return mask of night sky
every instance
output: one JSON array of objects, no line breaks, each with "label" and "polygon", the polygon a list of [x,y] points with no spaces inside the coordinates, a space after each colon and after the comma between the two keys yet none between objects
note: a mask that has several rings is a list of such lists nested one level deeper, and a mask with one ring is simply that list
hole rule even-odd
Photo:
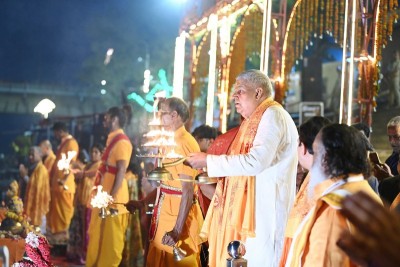
[{"label": "night sky", "polygon": [[2,0],[0,12],[0,34],[1,38],[0,53],[0,81],[18,83],[22,82],[33,83],[66,85],[73,84],[79,84],[79,75],[82,70],[82,64],[86,58],[90,56],[94,36],[88,35],[88,29],[96,19],[103,18],[113,22],[111,27],[122,27],[129,30],[125,34],[130,35],[129,28],[142,28],[148,35],[152,29],[147,25],[160,25],[168,35],[168,42],[174,42],[174,38],[178,35],[179,24],[184,7],[171,0]]}]

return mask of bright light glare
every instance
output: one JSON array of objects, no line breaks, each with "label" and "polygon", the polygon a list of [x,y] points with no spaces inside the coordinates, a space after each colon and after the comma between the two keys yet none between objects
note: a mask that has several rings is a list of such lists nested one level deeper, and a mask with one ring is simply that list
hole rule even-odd
[{"label": "bright light glare", "polygon": [[150,70],[146,69],[144,72],[144,76],[143,91],[144,93],[148,93],[149,91],[151,77],[151,73]]},{"label": "bright light glare", "polygon": [[171,1],[177,4],[182,4],[187,2],[187,0],[173,0]]},{"label": "bright light glare", "polygon": [[109,56],[113,55],[114,49],[113,48],[109,48],[107,51],[107,56]]},{"label": "bright light glare", "polygon": [[106,53],[105,59],[104,61],[104,65],[108,65],[110,62],[112,56],[114,52],[114,49],[113,48],[109,48]]},{"label": "bright light glare", "polygon": [[38,103],[34,109],[34,112],[37,112],[42,114],[46,119],[48,118],[48,114],[56,107],[54,103],[50,100],[46,98],[45,98]]},{"label": "bright light glare", "polygon": [[100,92],[103,96],[104,95],[107,93],[106,89],[101,89]]},{"label": "bright light glare", "polygon": [[101,85],[104,85],[102,86],[106,85],[107,81],[106,83],[106,80],[102,80],[101,83]]}]

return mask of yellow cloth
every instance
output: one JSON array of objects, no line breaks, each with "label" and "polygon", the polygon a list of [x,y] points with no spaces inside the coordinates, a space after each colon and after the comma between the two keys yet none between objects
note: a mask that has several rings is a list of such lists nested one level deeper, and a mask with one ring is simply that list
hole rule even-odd
[{"label": "yellow cloth", "polygon": [[50,175],[53,166],[56,159],[56,156],[52,150],[51,149],[49,153],[46,157],[43,163],[47,170]]},{"label": "yellow cloth", "polygon": [[[136,267],[141,264],[138,263],[143,260],[143,249],[141,232],[139,216],[139,212],[133,214],[129,214],[128,221],[128,225],[125,236],[126,236],[125,244],[121,263],[119,267]],[[128,170],[124,178],[128,181],[129,197],[130,200],[139,200],[138,176],[132,173],[132,171]]]},{"label": "yellow cloth", "polygon": [[99,208],[93,208],[89,228],[89,242],[86,261],[86,267],[115,267],[119,266],[122,256],[122,252],[124,247],[125,233],[128,222],[128,214],[122,214],[112,217],[109,216],[103,219],[99,216]]},{"label": "yellow cloth", "polygon": [[[91,194],[93,189],[95,176],[91,177],[84,176],[77,184],[75,196],[76,202],[77,205],[81,205],[86,206],[90,204],[90,200]],[[101,162],[102,161],[97,161],[99,162],[94,162],[86,166],[85,167],[84,172],[96,172]]]},{"label": "yellow cloth", "polygon": [[308,197],[308,186],[310,178],[310,171],[305,178],[296,196],[292,209],[291,209],[287,224],[286,226],[284,243],[282,256],[280,262],[281,267],[285,266],[287,255],[289,251],[293,236],[298,227],[301,223],[304,218],[316,202]]},{"label": "yellow cloth", "polygon": [[24,206],[26,215],[31,219],[31,224],[35,226],[40,226],[42,222],[42,218],[49,211],[50,195],[49,177],[48,172],[45,166],[40,161],[30,176],[26,191],[24,202]]},{"label": "yellow cloth", "polygon": [[[228,244],[233,240],[237,240],[246,241],[247,237],[255,237],[255,176],[235,176],[233,177],[228,177],[223,181],[219,181],[213,198],[207,213],[201,233],[201,237],[208,237],[209,249],[209,267],[218,267],[226,265],[226,258],[228,258],[227,249]],[[230,155],[244,154],[248,153],[253,144],[261,118],[268,107],[279,104],[270,98],[266,98],[257,108],[250,117],[242,122],[238,132],[234,139],[229,152]]]},{"label": "yellow cloth", "polygon": [[[63,138],[61,144],[66,141],[65,145],[62,145],[56,155],[56,159],[52,169],[50,180],[51,199],[49,212],[47,218],[47,222],[48,228],[51,233],[57,233],[67,231],[69,227],[73,214],[74,210],[73,201],[74,203],[75,186],[74,175],[71,173],[65,175],[62,170],[58,170],[57,163],[61,158],[63,152],[66,156],[68,151],[76,151],[77,154],[72,161],[76,160],[79,150],[79,146],[76,140],[70,135]],[[65,185],[69,190],[64,190],[64,188],[58,184],[58,179],[65,179]]]},{"label": "yellow cloth", "polygon": [[[200,241],[199,233],[203,223],[203,219],[200,207],[197,202],[193,204],[187,217],[181,238],[178,242],[178,246],[187,252],[187,257],[181,261],[174,261],[172,251],[172,247],[161,244],[162,238],[166,232],[171,231],[175,225],[178,216],[181,199],[181,196],[168,194],[162,194],[160,198],[160,204],[158,224],[154,239],[150,241],[147,259],[147,266],[152,267],[164,267],[168,266],[181,267],[191,267],[200,266],[200,260],[199,256],[201,239]],[[177,145],[175,152],[186,157],[189,153],[201,151],[196,140],[186,130],[183,126],[175,131],[175,141]],[[174,180],[163,181],[164,186],[182,190],[181,182],[177,178],[182,174],[190,176],[194,179],[197,173],[197,171],[181,163],[175,166],[167,168],[172,174]]]},{"label": "yellow cloth", "polygon": [[[110,153],[106,162],[108,166],[116,167],[116,163],[121,160],[125,161],[127,167],[128,167],[130,159],[132,152],[132,145],[130,141],[123,139],[115,143]],[[119,189],[114,197],[114,202],[121,203],[127,203],[129,200],[129,193],[126,179],[123,179],[122,185]],[[103,186],[103,190],[110,194],[112,189],[114,185],[115,178],[115,174],[105,172],[104,176],[101,181],[101,185]],[[116,135],[123,133],[125,132],[121,129],[113,131],[109,134],[107,139],[106,146],[108,146]],[[120,214],[128,213],[128,210],[122,205],[113,205],[112,208],[117,209]]]},{"label": "yellow cloth", "polygon": [[[313,209],[302,224],[300,232],[294,237],[291,249],[286,266],[310,266],[314,267],[316,266],[333,267],[340,266],[344,267],[357,266],[350,259],[336,244],[343,230],[354,231],[354,227],[346,219],[340,212],[341,201],[343,197],[338,193],[345,191],[351,194],[361,191],[366,193],[382,204],[381,200],[371,188],[366,180],[360,181],[348,182],[340,186],[332,192],[316,200],[316,204]],[[332,184],[331,178],[316,186],[316,192],[322,192]],[[321,196],[321,194],[316,193],[316,196]]]},{"label": "yellow cloth", "polygon": [[[108,216],[104,219],[99,218],[99,208],[93,208],[91,216],[91,220],[89,226],[89,240],[86,263],[86,266],[119,266],[122,258],[122,252],[124,247],[125,235],[128,222],[128,212],[124,205],[111,205],[112,208],[118,209],[118,215],[113,217]],[[116,162],[121,160],[125,161],[127,167],[129,163],[132,151],[132,146],[130,141],[123,139],[115,143],[107,159],[107,165],[116,167]],[[123,179],[122,185],[114,196],[114,202],[123,203],[127,203],[129,199],[129,194],[126,179]],[[106,172],[101,183],[103,190],[110,194],[114,184],[116,175]],[[110,133],[108,136],[106,145],[108,146],[114,137],[119,134],[124,132],[121,128]]]}]

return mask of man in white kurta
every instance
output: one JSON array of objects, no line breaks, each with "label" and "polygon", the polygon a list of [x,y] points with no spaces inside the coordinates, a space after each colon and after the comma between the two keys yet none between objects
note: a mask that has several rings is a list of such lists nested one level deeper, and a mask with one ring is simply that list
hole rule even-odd
[{"label": "man in white kurta", "polygon": [[[236,80],[234,98],[237,111],[245,118],[228,154],[219,156],[200,153],[192,154],[188,161],[195,168],[207,167],[208,175],[212,177],[226,177],[224,184],[221,188],[222,192],[218,192],[218,185],[206,217],[205,225],[209,225],[212,230],[203,228],[202,232],[209,236],[210,248],[210,266],[222,266],[228,257],[225,251],[230,240],[224,240],[225,244],[213,248],[214,238],[217,242],[228,235],[244,241],[246,246],[246,253],[245,257],[248,261],[248,266],[278,266],[282,248],[285,227],[289,211],[295,195],[295,180],[297,164],[297,148],[298,136],[296,127],[290,115],[278,104],[267,104],[267,107],[260,111],[261,107],[267,102],[273,102],[270,97],[272,89],[268,78],[259,71],[251,70],[240,74]],[[254,177],[254,191],[251,191],[251,179],[244,184],[245,204],[240,206],[242,216],[247,216],[249,207],[255,208],[254,216],[249,218],[255,222],[247,223],[249,219],[236,217],[222,226],[216,221],[223,221],[220,216],[213,214],[212,210],[222,205],[225,210],[229,208],[227,202],[234,202],[240,195],[240,187],[234,186],[230,189],[230,184],[250,177]],[[251,143],[243,141],[252,131],[250,126],[246,124],[248,120],[253,120],[258,112],[260,117],[254,138]],[[227,234],[228,228],[234,228],[237,223],[244,225],[232,235]],[[255,204],[248,206],[249,198],[249,192],[253,192]],[[244,152],[235,150],[235,145],[250,147]],[[219,252],[213,253],[211,249],[225,250],[224,254]],[[210,236],[216,233],[217,238]],[[208,224],[208,220],[214,221]]]}]

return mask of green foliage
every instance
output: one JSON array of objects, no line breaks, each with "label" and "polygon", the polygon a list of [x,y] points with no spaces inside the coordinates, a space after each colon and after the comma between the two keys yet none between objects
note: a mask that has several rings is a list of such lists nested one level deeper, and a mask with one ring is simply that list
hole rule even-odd
[{"label": "green foliage", "polygon": [[13,150],[18,157],[27,157],[29,153],[30,148],[32,145],[31,138],[30,136],[26,136],[20,135],[21,136],[17,136],[11,144]]}]

